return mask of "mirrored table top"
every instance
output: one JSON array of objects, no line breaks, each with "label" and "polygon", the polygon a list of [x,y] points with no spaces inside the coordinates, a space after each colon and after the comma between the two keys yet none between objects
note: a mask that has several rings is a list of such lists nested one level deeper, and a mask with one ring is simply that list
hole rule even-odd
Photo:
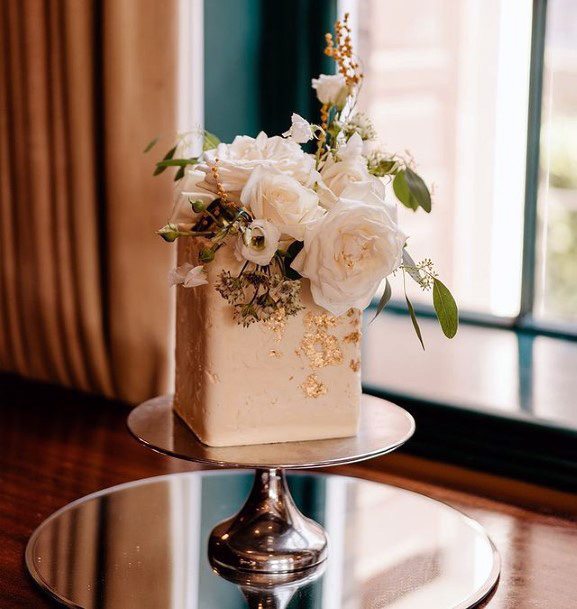
[{"label": "mirrored table top", "polygon": [[289,474],[292,495],[303,513],[321,523],[329,534],[329,558],[318,572],[304,575],[301,581],[283,583],[223,576],[212,571],[207,554],[207,538],[214,525],[239,511],[250,490],[253,478],[247,471],[223,471],[176,474],[138,481],[96,493],[70,504],[45,521],[31,538],[26,555],[28,568],[39,585],[66,606],[88,609],[242,609],[248,607],[290,609],[464,609],[478,603],[498,581],[499,555],[481,527],[475,522],[447,505],[415,493],[373,482],[328,474]]}]

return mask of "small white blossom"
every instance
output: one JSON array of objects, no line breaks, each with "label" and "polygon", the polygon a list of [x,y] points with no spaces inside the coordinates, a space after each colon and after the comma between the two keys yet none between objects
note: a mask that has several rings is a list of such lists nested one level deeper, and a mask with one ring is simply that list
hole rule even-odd
[{"label": "small white blossom", "polygon": [[206,271],[202,265],[196,266],[189,263],[186,263],[169,271],[169,285],[172,286],[182,284],[187,288],[191,288],[201,285],[208,284],[206,273]]},{"label": "small white blossom", "polygon": [[265,266],[269,264],[278,249],[278,245],[281,234],[279,229],[269,221],[261,219],[256,219],[239,236],[236,244],[235,253],[238,260],[247,260],[261,266]]},{"label": "small white blossom", "polygon": [[293,113],[291,118],[292,124],[289,130],[283,133],[284,138],[289,137],[298,144],[303,144],[309,141],[313,138],[313,128],[311,124],[302,117],[296,113]]},{"label": "small white blossom", "polygon": [[322,104],[334,105],[340,108],[344,107],[349,92],[344,75],[340,74],[329,75],[321,74],[318,79],[312,79],[312,88],[316,90],[317,97]]}]

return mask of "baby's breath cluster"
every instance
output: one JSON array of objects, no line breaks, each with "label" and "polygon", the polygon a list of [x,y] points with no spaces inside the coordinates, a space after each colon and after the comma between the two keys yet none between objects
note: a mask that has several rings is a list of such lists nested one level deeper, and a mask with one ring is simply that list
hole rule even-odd
[{"label": "baby's breath cluster", "polygon": [[342,132],[348,140],[355,133],[359,134],[363,141],[368,141],[375,140],[377,136],[375,129],[369,117],[363,112],[357,112],[349,119],[345,123],[342,128]]}]

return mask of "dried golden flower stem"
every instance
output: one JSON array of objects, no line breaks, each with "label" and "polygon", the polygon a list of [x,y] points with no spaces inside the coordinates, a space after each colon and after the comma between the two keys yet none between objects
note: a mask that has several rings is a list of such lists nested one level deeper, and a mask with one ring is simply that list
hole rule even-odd
[{"label": "dried golden flower stem", "polygon": [[363,76],[358,63],[354,57],[349,19],[349,13],[345,13],[343,21],[338,20],[335,24],[335,29],[336,45],[333,36],[329,33],[325,34],[326,45],[324,53],[333,58],[337,64],[339,71],[345,79],[347,86],[352,87],[359,84]]},{"label": "dried golden flower stem", "polygon": [[220,163],[220,158],[215,158],[214,165],[210,168],[217,187],[217,191],[218,197],[221,201],[223,205],[227,205],[235,208],[238,207],[236,203],[233,202],[228,199],[228,195],[224,188],[221,180],[219,171],[218,166],[219,161]]},{"label": "dried golden flower stem", "polygon": [[329,104],[323,104],[320,111],[321,117],[321,126],[322,130],[318,138],[317,147],[317,156],[319,156],[325,144],[326,140],[326,131],[328,126],[329,112]]}]

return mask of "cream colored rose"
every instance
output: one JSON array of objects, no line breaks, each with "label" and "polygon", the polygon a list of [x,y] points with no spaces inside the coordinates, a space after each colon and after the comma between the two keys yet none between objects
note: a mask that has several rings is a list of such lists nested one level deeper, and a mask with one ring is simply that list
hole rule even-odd
[{"label": "cream colored rose", "polygon": [[204,173],[203,187],[215,193],[217,189],[212,169],[218,159],[217,165],[220,179],[225,190],[232,199],[238,201],[242,190],[254,169],[258,167],[274,167],[294,178],[302,184],[309,186],[313,184],[317,178],[314,157],[305,153],[295,141],[278,136],[269,137],[263,131],[255,138],[244,136],[237,136],[231,144],[221,144],[215,149],[204,152],[203,162],[196,167]]},{"label": "cream colored rose", "polygon": [[373,178],[368,171],[366,158],[362,155],[363,143],[361,138],[358,134],[354,134],[345,145],[339,148],[336,159],[330,157],[323,167],[320,172],[323,185],[330,190],[334,196],[331,200],[331,196],[322,197],[322,201],[325,206],[330,207],[332,202],[337,198],[341,196],[342,192],[352,183],[369,181]]},{"label": "cream colored rose", "polygon": [[402,252],[406,237],[398,227],[384,207],[359,201],[339,200],[327,214],[306,231],[303,248],[292,264],[292,268],[310,280],[312,296],[315,302],[335,315],[341,315],[351,307],[363,309],[369,305],[381,281],[401,264]]},{"label": "cream colored rose", "polygon": [[269,264],[276,252],[278,247],[280,236],[280,231],[274,224],[262,219],[257,219],[252,222],[239,236],[236,243],[235,252],[237,259],[241,261],[247,260],[261,266],[265,266]]},{"label": "cream colored rose", "polygon": [[191,201],[201,201],[207,205],[211,203],[216,197],[214,193],[203,188],[199,184],[204,180],[205,173],[194,169],[188,168],[183,178],[175,185],[175,200],[169,223],[175,225],[182,230],[189,230],[198,219],[198,215],[192,208]]},{"label": "cream colored rose", "polygon": [[317,97],[322,104],[334,105],[340,108],[344,107],[349,91],[344,76],[340,74],[328,75],[322,74],[316,79],[312,79],[312,88],[316,90]]},{"label": "cream colored rose", "polygon": [[271,222],[279,229],[282,234],[299,240],[303,239],[307,224],[318,220],[325,212],[319,205],[318,195],[311,189],[305,187],[293,178],[271,167],[259,167],[253,171],[242,192],[240,198],[243,205],[250,210],[255,218],[262,218]]}]

